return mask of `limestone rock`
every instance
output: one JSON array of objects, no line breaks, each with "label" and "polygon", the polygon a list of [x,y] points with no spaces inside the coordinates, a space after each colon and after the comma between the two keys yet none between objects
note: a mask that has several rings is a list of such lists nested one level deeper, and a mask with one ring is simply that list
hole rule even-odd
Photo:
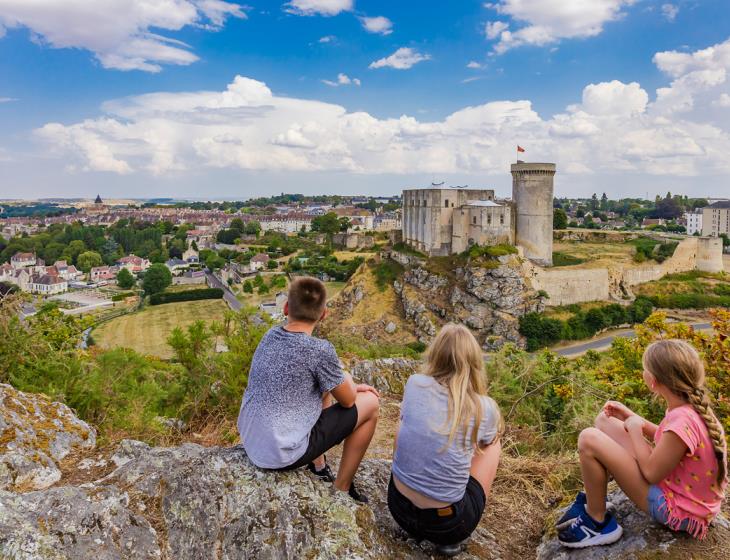
[{"label": "limestone rock", "polygon": [[391,322],[388,322],[384,328],[385,332],[389,334],[390,334],[394,333],[397,329],[397,327],[394,322],[390,321]]},{"label": "limestone rock", "polygon": [[52,402],[45,396],[20,392],[7,384],[0,384],[0,489],[17,490],[29,490],[46,488],[58,481],[62,476],[57,463],[75,449],[92,449],[96,442],[96,433],[90,426],[76,417],[70,408],[60,403]]},{"label": "limestone rock", "polygon": [[[112,458],[119,467],[101,480],[79,487],[55,488],[23,494],[0,492],[0,557],[13,560],[28,559],[50,560],[92,558],[96,560],[174,558],[190,560],[225,559],[286,559],[429,558],[434,551],[425,543],[419,546],[396,526],[387,509],[386,491],[390,470],[390,462],[379,460],[364,461],[357,482],[371,500],[369,505],[358,504],[326,483],[316,480],[305,470],[284,473],[266,472],[253,467],[241,448],[206,448],[192,444],[171,448],[152,448],[140,442],[124,441]],[[462,559],[497,558],[495,539],[482,526],[475,532]]]},{"label": "limestone rock", "polygon": [[355,363],[351,369],[352,376],[360,382],[374,386],[379,391],[397,394],[402,394],[406,382],[409,376],[418,372],[421,365],[421,361],[404,358],[385,358],[372,360],[363,360]]},{"label": "limestone rock", "polygon": [[[624,531],[622,538],[613,545],[576,550],[569,550],[561,546],[554,531],[547,533],[537,551],[537,560],[639,560],[647,557],[647,551],[659,557],[674,558],[720,558],[727,553],[726,544],[730,538],[730,523],[723,517],[718,518],[711,527],[706,541],[697,541],[685,533],[676,533],[654,522],[649,516],[638,510],[623,492],[617,490],[607,496],[611,507]],[[717,554],[710,553],[713,549]]]}]

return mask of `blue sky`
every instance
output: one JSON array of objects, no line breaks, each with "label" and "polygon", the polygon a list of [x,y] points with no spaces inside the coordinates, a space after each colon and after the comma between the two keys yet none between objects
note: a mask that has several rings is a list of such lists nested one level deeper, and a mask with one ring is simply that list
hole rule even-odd
[{"label": "blue sky", "polygon": [[527,147],[526,159],[558,162],[557,194],[588,195],[599,189],[615,196],[672,191],[708,195],[730,194],[727,150],[730,146],[730,16],[724,1],[583,0],[405,1],[314,0],[229,2],[218,0],[158,0],[103,0],[83,2],[0,0],[0,198],[60,196],[162,196],[236,198],[282,192],[342,192],[384,194],[436,180],[495,188],[508,195],[508,166],[517,142]]}]

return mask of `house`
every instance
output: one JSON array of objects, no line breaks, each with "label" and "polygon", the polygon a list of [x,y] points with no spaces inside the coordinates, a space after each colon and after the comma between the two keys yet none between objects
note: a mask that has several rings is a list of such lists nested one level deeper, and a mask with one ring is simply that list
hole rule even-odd
[{"label": "house", "polygon": [[264,253],[260,253],[251,258],[250,265],[251,271],[256,271],[261,270],[266,268],[270,259],[268,255]]},{"label": "house", "polygon": [[284,316],[283,312],[284,306],[287,300],[287,294],[284,292],[278,292],[275,297],[275,302],[269,302],[261,303],[259,307],[261,311],[265,312],[271,316],[274,320],[282,319]]},{"label": "house", "polygon": [[30,253],[20,252],[15,254],[11,258],[11,265],[14,269],[18,269],[37,265],[37,259],[35,253]]},{"label": "house", "polygon": [[206,248],[211,247],[216,237],[212,231],[201,229],[195,229],[187,231],[186,238],[189,245],[195,243],[200,248]]},{"label": "house", "polygon": [[654,219],[650,218],[644,218],[641,225],[642,228],[645,228],[653,226],[662,225],[666,225],[666,220],[662,218],[658,218]]},{"label": "house", "polygon": [[146,270],[150,265],[150,261],[132,254],[131,254],[116,261],[116,265],[121,268],[126,268],[130,272],[136,274]]},{"label": "house", "polygon": [[172,273],[173,272],[187,268],[189,264],[187,261],[181,259],[175,258],[171,258],[165,263]]},{"label": "house", "polygon": [[9,282],[13,274],[14,268],[9,264],[5,263],[5,264],[0,265],[0,282]]},{"label": "house", "polygon": [[112,281],[116,279],[117,274],[120,270],[119,267],[113,266],[102,266],[91,268],[89,275],[89,279],[91,283],[96,283],[104,281]]},{"label": "house", "polygon": [[186,250],[182,255],[182,259],[188,263],[199,263],[199,253],[195,249],[190,246]]},{"label": "house", "polygon": [[80,277],[82,273],[76,269],[75,265],[68,265],[66,261],[56,261],[53,266],[48,268],[53,269],[48,273],[53,273],[54,269],[56,274],[67,281],[71,281],[75,280]]},{"label": "house", "polygon": [[52,295],[62,293],[68,291],[68,282],[59,276],[51,274],[45,274],[32,277],[29,283],[29,292],[44,295]]}]

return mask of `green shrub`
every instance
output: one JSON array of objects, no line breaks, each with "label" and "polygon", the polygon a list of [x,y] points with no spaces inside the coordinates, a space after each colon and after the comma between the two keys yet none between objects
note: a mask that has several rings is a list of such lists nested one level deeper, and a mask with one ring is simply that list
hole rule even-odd
[{"label": "green shrub", "polygon": [[192,301],[210,299],[219,299],[223,297],[223,290],[218,288],[206,288],[175,292],[165,292],[154,294],[150,297],[150,305],[158,305],[168,303],[187,301]]},{"label": "green shrub", "polygon": [[562,252],[553,252],[553,267],[570,266],[580,264],[586,261],[585,260]]},{"label": "green shrub", "polygon": [[716,295],[721,296],[730,296],[730,284],[718,284],[714,286],[713,291]]},{"label": "green shrub", "polygon": [[392,286],[394,282],[400,278],[404,270],[403,266],[396,262],[389,259],[383,259],[381,262],[371,265],[373,273],[375,277],[376,284],[381,292],[385,290],[387,286]]},{"label": "green shrub", "polygon": [[696,293],[682,293],[676,294],[650,296],[649,299],[654,306],[661,308],[690,309],[702,309],[716,307],[730,307],[730,295],[708,295]]},{"label": "green shrub", "polygon": [[133,296],[137,295],[136,292],[128,291],[127,292],[123,292],[114,294],[111,298],[114,302],[120,301]]}]

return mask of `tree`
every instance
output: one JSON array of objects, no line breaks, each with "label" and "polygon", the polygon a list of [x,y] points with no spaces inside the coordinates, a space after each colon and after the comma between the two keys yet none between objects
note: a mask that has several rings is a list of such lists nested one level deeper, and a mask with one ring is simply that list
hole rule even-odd
[{"label": "tree", "polygon": [[560,208],[554,209],[553,228],[561,230],[566,228],[568,224],[568,220],[566,212]]},{"label": "tree", "polygon": [[278,267],[278,263],[276,260],[272,259],[270,259],[267,264],[267,268],[270,270],[276,269]]},{"label": "tree", "polygon": [[609,207],[607,194],[604,192],[602,195],[600,205],[600,209],[604,211],[608,210],[608,206]]},{"label": "tree", "polygon": [[246,280],[243,284],[243,291],[246,293],[252,294],[254,290],[253,288],[253,284],[250,280]]},{"label": "tree", "polygon": [[321,216],[317,216],[312,219],[312,230],[326,234],[331,235],[340,231],[340,222],[338,216],[332,211]]},{"label": "tree", "polygon": [[87,273],[92,269],[90,268],[100,266],[103,264],[103,260],[100,254],[94,251],[87,251],[78,255],[77,260],[78,267],[84,272]]},{"label": "tree", "polygon": [[245,226],[241,218],[235,218],[231,221],[230,228],[230,229],[234,229],[239,231],[239,235],[245,231]]},{"label": "tree", "polygon": [[243,233],[250,235],[254,235],[258,236],[261,231],[261,224],[257,221],[251,221],[246,224]]},{"label": "tree", "polygon": [[600,207],[599,206],[598,198],[596,193],[594,193],[591,198],[590,205],[591,210],[596,210]]},{"label": "tree", "polygon": [[158,263],[150,266],[150,267],[145,273],[143,281],[143,287],[146,294],[150,295],[164,291],[172,282],[172,275],[169,269],[163,264]]},{"label": "tree", "polygon": [[347,231],[351,226],[351,222],[349,217],[340,217],[339,220],[340,227],[339,230],[341,232],[347,232]]},{"label": "tree", "polygon": [[86,251],[87,247],[83,241],[77,239],[70,242],[67,249],[64,253],[69,255],[75,260],[82,252]]},{"label": "tree", "polygon": [[723,247],[727,247],[730,246],[730,236],[724,233],[723,233],[719,235],[722,239]]},{"label": "tree", "polygon": [[127,268],[122,268],[117,275],[117,285],[121,288],[126,289],[130,289],[136,284],[136,280]]}]

